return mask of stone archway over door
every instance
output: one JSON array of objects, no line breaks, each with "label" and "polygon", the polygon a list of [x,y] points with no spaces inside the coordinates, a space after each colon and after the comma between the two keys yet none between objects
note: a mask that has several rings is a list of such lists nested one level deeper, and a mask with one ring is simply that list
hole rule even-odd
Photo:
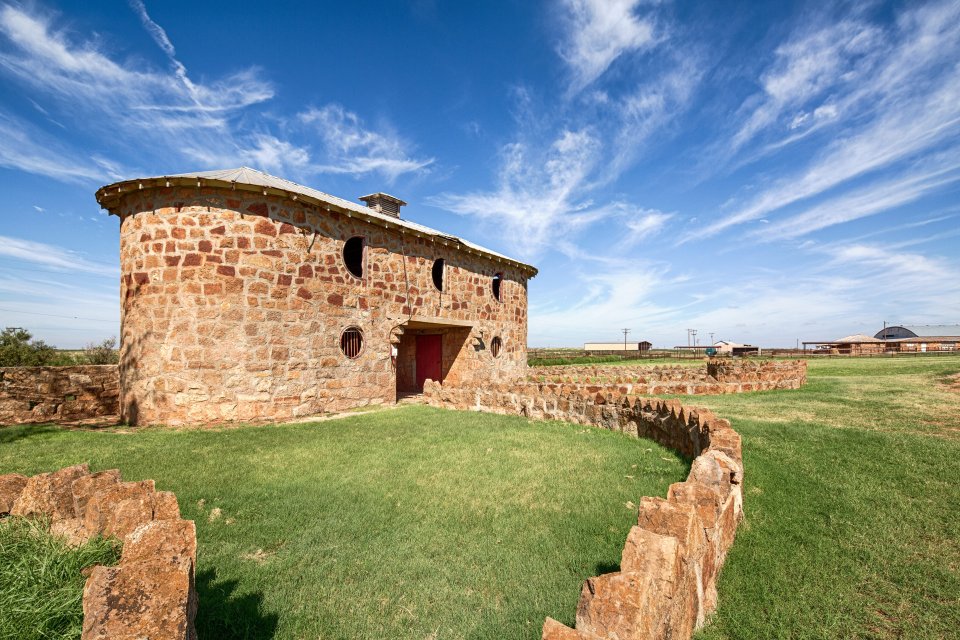
[{"label": "stone archway over door", "polygon": [[423,390],[424,382],[428,378],[438,382],[442,382],[442,335],[438,334],[416,335],[416,384],[418,392]]}]

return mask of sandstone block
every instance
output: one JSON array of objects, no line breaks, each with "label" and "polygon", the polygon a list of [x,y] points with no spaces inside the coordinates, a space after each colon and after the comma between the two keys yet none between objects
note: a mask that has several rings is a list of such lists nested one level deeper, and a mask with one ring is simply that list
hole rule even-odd
[{"label": "sandstone block", "polygon": [[79,518],[73,518],[69,519],[61,520],[52,523],[50,529],[50,534],[56,536],[64,538],[69,546],[80,546],[84,544],[89,540],[91,536],[85,529],[83,520]]},{"label": "sandstone block", "polygon": [[12,509],[14,504],[27,484],[28,478],[22,474],[10,474],[0,475],[0,515],[8,514]]},{"label": "sandstone block", "polygon": [[[111,485],[102,489],[93,495],[87,503],[84,517],[87,530],[91,535],[100,533],[106,535],[113,533],[114,523],[126,528],[147,510],[142,505],[149,499],[149,506],[150,516],[146,521],[152,520],[152,496],[155,491],[154,482],[150,480],[136,482],[123,482]],[[141,503],[141,508],[134,503],[124,506],[124,510],[117,521],[114,514],[120,504],[129,499],[135,499]],[[143,522],[138,522],[136,526],[129,528],[124,534],[131,532]]]},{"label": "sandstone block", "polygon": [[98,491],[111,485],[119,483],[121,478],[120,471],[115,469],[95,473],[81,477],[73,481],[71,486],[71,490],[73,497],[75,515],[82,520],[85,516],[86,506],[92,496]]},{"label": "sandstone block", "polygon": [[48,516],[54,521],[75,517],[72,489],[72,482],[89,472],[87,463],[69,467],[50,473],[43,473],[30,477],[10,512],[13,515],[21,516],[42,515]]},{"label": "sandstone block", "polygon": [[189,640],[196,637],[193,625],[195,594],[192,583],[193,565],[189,558],[178,562],[171,562],[166,560],[137,562],[115,567],[96,566],[85,584],[83,599],[84,619],[81,640]]},{"label": "sandstone block", "polygon": [[542,633],[542,640],[583,640],[581,635],[576,631],[549,617],[544,622]]},{"label": "sandstone block", "polygon": [[195,525],[193,521],[177,520],[155,520],[140,526],[124,538],[124,543],[121,564],[128,564],[159,559],[167,560],[174,564],[188,558],[195,565],[197,548]]}]

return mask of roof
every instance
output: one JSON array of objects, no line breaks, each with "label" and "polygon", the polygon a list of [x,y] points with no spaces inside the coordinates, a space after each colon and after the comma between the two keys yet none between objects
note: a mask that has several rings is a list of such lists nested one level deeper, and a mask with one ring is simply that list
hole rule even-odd
[{"label": "roof", "polygon": [[[960,325],[902,325],[902,328],[912,332],[919,337],[943,337],[960,336]],[[888,331],[891,327],[887,327]]]},{"label": "roof", "polygon": [[[886,341],[879,339],[862,334],[855,334],[832,341],[832,343],[882,343]],[[830,344],[829,342],[824,344]]]},{"label": "roof", "polygon": [[408,231],[416,235],[440,239],[445,244],[451,244],[460,249],[512,265],[534,277],[538,273],[537,268],[460,238],[389,214],[381,213],[373,209],[249,167],[198,172],[132,179],[111,184],[100,188],[96,193],[96,198],[101,207],[114,214],[123,195],[129,192],[149,187],[198,186],[226,187],[283,196],[321,206],[329,210],[333,208],[350,216],[354,216],[374,224]]}]

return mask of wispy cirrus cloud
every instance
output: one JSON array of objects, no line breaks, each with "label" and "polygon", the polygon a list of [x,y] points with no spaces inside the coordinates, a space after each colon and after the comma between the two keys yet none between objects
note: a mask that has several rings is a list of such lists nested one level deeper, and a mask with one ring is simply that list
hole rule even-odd
[{"label": "wispy cirrus cloud", "polygon": [[508,242],[514,251],[527,258],[538,255],[553,238],[561,235],[591,219],[591,203],[580,200],[581,193],[599,157],[600,141],[587,130],[575,131],[563,130],[544,151],[524,142],[515,142],[504,146],[501,151],[501,163],[495,190],[477,191],[460,194],[446,193],[434,197],[430,201],[437,206],[459,214],[470,215],[484,221],[494,221],[506,227]]},{"label": "wispy cirrus cloud", "polygon": [[563,7],[565,14],[565,38],[557,50],[568,66],[572,75],[570,88],[571,92],[577,92],[595,82],[621,55],[653,46],[657,40],[654,24],[650,16],[642,17],[638,15],[639,7],[645,3],[640,0],[564,0]]},{"label": "wispy cirrus cloud", "polygon": [[[960,5],[954,2],[931,3],[903,12],[894,26],[884,29],[876,25],[848,22],[800,38],[786,49],[790,62],[776,76],[778,90],[766,94],[732,139],[719,143],[735,150],[760,134],[773,135],[791,128],[826,126],[823,119],[838,130],[822,151],[811,158],[802,169],[772,181],[745,202],[733,203],[732,210],[681,241],[711,236],[737,225],[767,217],[792,204],[820,197],[854,179],[879,173],[913,161],[922,154],[939,153],[956,156],[960,148],[960,68],[956,61],[960,52]],[[885,200],[906,202],[918,198],[916,180],[886,181]],[[839,223],[845,214],[836,215],[814,206],[796,229],[817,227],[816,212],[825,214],[821,226]],[[789,131],[786,138],[758,149],[753,157],[773,152],[805,135]],[[793,108],[819,101],[820,105],[794,116]],[[927,193],[948,182],[927,182]],[[829,117],[817,118],[817,109],[827,109]],[[906,190],[902,195],[889,190],[899,184]],[[807,51],[800,44],[811,42],[817,43]]]},{"label": "wispy cirrus cloud", "polygon": [[[334,144],[330,132],[304,126],[308,122],[293,118],[299,127],[288,131],[283,125],[269,126],[289,119],[263,119],[254,110],[275,98],[274,88],[257,67],[240,69],[212,81],[193,81],[165,30],[151,18],[142,0],[130,0],[130,5],[154,43],[164,52],[170,64],[169,70],[152,68],[138,61],[124,61],[110,55],[99,42],[56,27],[53,15],[15,5],[0,5],[0,69],[59,107],[58,118],[74,118],[72,129],[104,142],[99,157],[122,157],[129,150],[128,140],[138,140],[137,162],[169,167],[172,160],[200,162],[209,167],[254,163],[267,170],[282,171],[299,178],[322,173],[364,174],[377,172],[391,180],[404,173],[421,171],[433,161],[414,158],[405,152],[409,146],[396,134],[370,131],[362,126],[359,116],[335,104],[317,109],[331,123],[339,117],[339,132],[353,137],[346,146]],[[89,162],[84,170],[74,167],[74,173],[44,169],[45,162],[21,162],[10,166],[68,179],[75,173],[83,178],[100,179],[105,164],[118,164],[116,160]],[[293,143],[287,134],[299,134],[301,141]]]},{"label": "wispy cirrus cloud", "polygon": [[433,158],[418,159],[411,157],[410,144],[389,129],[378,131],[368,128],[357,114],[336,103],[317,108],[311,108],[298,114],[299,121],[311,127],[321,139],[328,160],[321,170],[330,173],[348,173],[352,174],[381,173],[391,181],[401,174],[424,171],[435,162]]},{"label": "wispy cirrus cloud", "polygon": [[90,180],[102,180],[110,174],[93,160],[67,147],[54,137],[48,135],[21,119],[0,111],[0,166],[49,177],[59,181],[81,183]]},{"label": "wispy cirrus cloud", "polygon": [[80,272],[104,276],[119,277],[119,268],[114,265],[108,265],[92,261],[73,251],[54,245],[8,236],[0,236],[0,256],[6,257],[39,265],[50,268],[67,272]]}]

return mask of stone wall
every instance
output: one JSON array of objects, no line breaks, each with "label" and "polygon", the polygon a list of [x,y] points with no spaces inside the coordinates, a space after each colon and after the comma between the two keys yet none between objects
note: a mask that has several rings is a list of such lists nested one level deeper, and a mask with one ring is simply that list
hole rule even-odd
[{"label": "stone wall", "polygon": [[[391,350],[419,330],[444,332],[443,381],[449,385],[520,377],[526,372],[527,272],[505,261],[461,249],[440,237],[421,237],[282,196],[212,187],[153,187],[127,193],[115,212],[121,217],[121,408],[124,419],[134,424],[197,424],[230,421],[273,421],[395,401],[398,381]],[[342,255],[345,242],[356,235],[365,239],[364,274],[360,279],[347,270]],[[342,331],[353,326],[361,328],[365,344],[358,358],[349,359],[339,350]],[[432,266],[437,257],[445,260],[443,292],[432,283]],[[439,329],[414,325],[418,317],[450,323]],[[496,335],[504,341],[500,357],[493,358],[488,345]],[[493,297],[492,278],[502,273],[501,301]],[[409,358],[409,348],[397,355]]]},{"label": "stone wall", "polygon": [[605,428],[655,440],[694,459],[687,480],[670,486],[666,498],[644,497],[640,500],[638,523],[630,531],[622,555],[619,571],[588,579],[582,588],[574,630],[548,617],[542,631],[543,640],[643,640],[657,638],[688,638],[704,623],[717,604],[716,580],[741,519],[743,470],[740,436],[723,420],[706,410],[685,408],[677,400],[655,400],[632,397],[613,391],[590,393],[568,385],[529,382],[512,385],[491,385],[477,389],[450,389],[431,382],[424,389],[428,404],[449,408],[521,415],[536,419],[553,419]]},{"label": "stone wall", "polygon": [[29,477],[18,474],[0,475],[0,515],[50,518],[51,534],[65,537],[70,544],[80,544],[95,535],[112,536],[124,541],[120,563],[115,567],[95,566],[86,581],[83,596],[84,615],[82,640],[195,640],[194,620],[197,608],[197,598],[194,581],[196,558],[196,534],[194,522],[181,519],[176,497],[171,492],[155,491],[154,481],[123,482],[118,469],[93,473],[83,464]]},{"label": "stone wall", "polygon": [[82,423],[90,421],[115,422],[119,419],[119,374],[117,365],[87,365],[63,367],[14,367],[0,368],[0,425],[54,422],[59,423]]},{"label": "stone wall", "polygon": [[529,370],[528,380],[532,382],[546,382],[576,387],[590,393],[606,390],[615,390],[622,394],[641,395],[711,395],[782,389],[797,389],[806,383],[806,360],[760,361],[733,359],[711,359],[704,368],[679,366],[584,365],[535,367]]}]

